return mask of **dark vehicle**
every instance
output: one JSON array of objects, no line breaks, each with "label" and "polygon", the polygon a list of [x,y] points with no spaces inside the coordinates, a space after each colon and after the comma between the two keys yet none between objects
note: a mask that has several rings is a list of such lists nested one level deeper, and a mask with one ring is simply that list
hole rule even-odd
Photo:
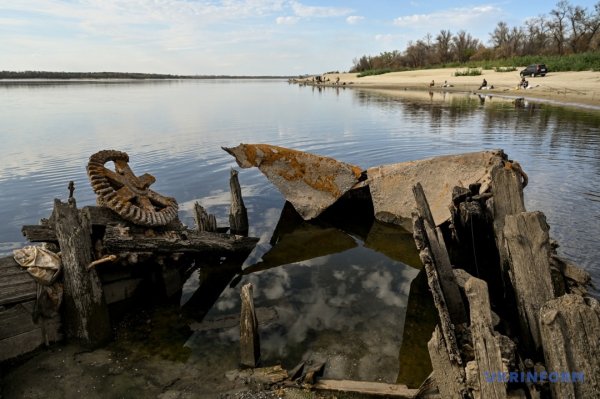
[{"label": "dark vehicle", "polygon": [[534,77],[539,75],[543,77],[544,76],[545,76],[548,71],[545,64],[533,64],[528,66],[520,72],[520,76],[529,76]]}]

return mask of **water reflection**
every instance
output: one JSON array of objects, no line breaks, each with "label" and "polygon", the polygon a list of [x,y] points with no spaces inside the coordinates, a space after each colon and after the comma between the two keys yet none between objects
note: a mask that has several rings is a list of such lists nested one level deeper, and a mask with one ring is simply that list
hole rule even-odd
[{"label": "water reflection", "polygon": [[[311,222],[304,222],[290,204],[286,202],[270,241],[271,247],[257,263],[241,269],[234,267],[201,269],[195,277],[198,284],[187,285],[184,296],[191,297],[184,306],[187,315],[204,322],[195,327],[196,332],[188,341],[187,346],[198,349],[206,339],[236,344],[239,338],[239,326],[232,322],[211,335],[209,325],[223,327],[222,320],[235,320],[240,308],[239,286],[251,281],[255,287],[255,305],[259,310],[262,358],[265,364],[280,362],[290,369],[302,360],[327,361],[326,376],[330,378],[348,378],[394,382],[398,377],[397,357],[402,344],[403,322],[413,279],[419,271],[406,263],[417,264],[418,256],[410,234],[396,227],[375,222],[371,216],[366,227],[345,229],[347,222],[333,218],[332,214]],[[424,333],[407,332],[407,345],[425,345],[431,331],[420,330]],[[425,378],[419,369],[417,374],[404,373],[412,379]],[[356,235],[354,231],[368,231],[364,239]]]}]

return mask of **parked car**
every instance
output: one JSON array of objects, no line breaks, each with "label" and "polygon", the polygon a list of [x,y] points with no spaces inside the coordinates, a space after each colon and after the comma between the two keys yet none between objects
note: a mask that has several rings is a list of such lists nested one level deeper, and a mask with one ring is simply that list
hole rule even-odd
[{"label": "parked car", "polygon": [[520,72],[520,76],[529,76],[534,77],[539,75],[543,77],[544,76],[545,76],[548,71],[545,64],[533,64],[528,66]]}]

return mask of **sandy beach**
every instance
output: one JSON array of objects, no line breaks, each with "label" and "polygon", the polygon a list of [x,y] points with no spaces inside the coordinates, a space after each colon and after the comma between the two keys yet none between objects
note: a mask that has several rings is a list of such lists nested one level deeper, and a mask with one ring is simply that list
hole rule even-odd
[{"label": "sandy beach", "polygon": [[[338,76],[340,85],[364,88],[400,90],[406,89],[459,91],[464,92],[476,92],[511,98],[521,98],[544,101],[567,105],[592,107],[600,109],[600,72],[550,72],[544,77],[527,77],[530,89],[517,89],[520,81],[519,71],[525,67],[518,67],[516,71],[510,72],[497,72],[493,70],[483,70],[481,76],[454,76],[456,71],[464,71],[464,68],[431,69],[401,72],[395,72],[379,75],[358,78],[356,73],[329,74],[325,76],[331,80],[326,84],[334,83]],[[478,90],[484,78],[493,89],[485,90]],[[443,87],[445,81],[449,86]],[[434,85],[430,86],[433,80]]]}]

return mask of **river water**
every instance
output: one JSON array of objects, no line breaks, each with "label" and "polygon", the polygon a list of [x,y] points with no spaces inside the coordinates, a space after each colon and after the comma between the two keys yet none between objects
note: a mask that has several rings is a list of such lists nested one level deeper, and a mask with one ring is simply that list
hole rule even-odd
[{"label": "river water", "polygon": [[[560,242],[559,253],[590,271],[597,286],[600,282],[599,249],[600,225],[600,111],[526,103],[518,108],[509,100],[465,94],[375,91],[302,87],[275,80],[198,80],[190,81],[30,83],[0,84],[0,256],[24,244],[19,227],[49,216],[54,198],[66,198],[68,180],[75,181],[78,206],[91,205],[96,202],[85,173],[88,156],[101,149],[116,149],[129,153],[131,167],[138,175],[147,172],[157,177],[152,189],[178,199],[182,222],[193,226],[191,208],[196,200],[217,216],[220,225],[226,225],[229,200],[228,176],[236,162],[219,147],[248,143],[268,143],[329,156],[364,168],[439,155],[501,148],[527,171],[531,183],[524,191],[527,209],[544,211],[551,227],[551,236]],[[293,245],[278,259],[266,270],[245,276],[243,280],[254,282],[256,305],[275,317],[263,331],[263,360],[291,365],[302,359],[329,359],[331,377],[408,382],[428,372],[410,352],[427,355],[409,346],[424,348],[433,320],[421,319],[428,326],[418,334],[407,334],[403,327],[419,330],[419,307],[417,282],[420,266],[408,233],[376,223],[365,231],[344,232],[330,226],[299,225],[291,241],[306,239],[308,251]],[[262,239],[245,266],[268,260],[269,242],[282,213],[284,199],[265,177],[254,169],[239,171],[242,190],[249,214],[250,234]],[[221,356],[239,334],[234,328],[213,333],[198,331],[184,340],[192,355],[219,349]],[[215,319],[239,312],[239,288],[226,288],[205,317]],[[187,282],[182,302],[190,301],[201,277],[196,275]],[[398,368],[399,356],[418,371],[416,376]],[[411,335],[410,345],[400,346]]]}]

